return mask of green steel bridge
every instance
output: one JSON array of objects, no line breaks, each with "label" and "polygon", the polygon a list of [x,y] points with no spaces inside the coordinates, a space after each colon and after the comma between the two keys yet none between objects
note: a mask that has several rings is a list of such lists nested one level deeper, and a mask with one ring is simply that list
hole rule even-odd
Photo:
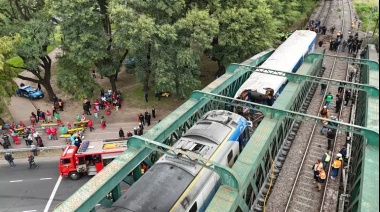
[{"label": "green steel bridge", "polygon": [[[243,150],[232,168],[199,158],[197,162],[219,174],[221,178],[222,183],[206,211],[250,211],[249,201],[258,197],[259,191],[271,169],[271,163],[275,158],[293,122],[320,122],[321,118],[297,112],[306,97],[309,88],[313,82],[327,83],[333,86],[339,86],[339,81],[320,78],[315,76],[322,67],[323,58],[331,55],[325,55],[323,49],[318,49],[313,53],[307,56],[296,74],[285,74],[280,71],[256,69],[275,51],[271,49],[258,54],[241,64],[232,64],[228,66],[225,74],[211,83],[201,91],[194,91],[188,100],[150,130],[142,137],[134,136],[127,141],[129,148],[54,210],[59,212],[74,211],[95,211],[94,206],[99,203],[105,206],[109,206],[121,196],[120,182],[125,182],[131,185],[141,177],[140,165],[143,161],[150,166],[156,161],[162,152],[169,153],[174,151],[170,146],[178,139],[207,111],[217,109],[224,109],[231,105],[255,108],[264,114],[264,118]],[[349,173],[348,182],[349,188],[340,196],[349,199],[344,207],[349,211],[379,211],[379,205],[379,101],[379,68],[376,50],[373,45],[368,45],[363,59],[339,57],[339,59],[360,64],[361,72],[360,83],[345,82],[347,87],[358,90],[358,97],[355,120],[349,123],[340,122],[337,128],[351,135],[352,153],[351,167]],[[270,74],[287,76],[289,82],[272,107],[259,104],[233,99],[234,94],[243,83],[250,75],[253,70]],[[112,200],[105,197],[112,194]],[[128,176],[132,171],[133,175]]]}]

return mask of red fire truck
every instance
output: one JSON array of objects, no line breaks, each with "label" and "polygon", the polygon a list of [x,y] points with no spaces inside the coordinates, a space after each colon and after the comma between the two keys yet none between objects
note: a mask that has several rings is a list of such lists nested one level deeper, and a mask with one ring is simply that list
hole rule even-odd
[{"label": "red fire truck", "polygon": [[73,180],[77,180],[83,175],[94,175],[99,172],[116,157],[127,149],[125,141],[99,142],[83,141],[79,148],[73,145],[67,146],[60,158],[59,167],[60,175],[63,177],[69,177]]}]

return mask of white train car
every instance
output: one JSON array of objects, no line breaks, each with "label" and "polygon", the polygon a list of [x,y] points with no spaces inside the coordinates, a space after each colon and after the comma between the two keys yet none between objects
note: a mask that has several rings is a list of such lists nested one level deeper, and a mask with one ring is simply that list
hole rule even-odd
[{"label": "white train car", "polygon": [[[316,33],[308,30],[297,30],[283,43],[278,47],[275,51],[260,67],[261,68],[272,69],[290,73],[291,72],[295,73],[302,63],[305,55],[309,53],[313,52],[316,39]],[[254,102],[262,102],[265,104],[272,105],[274,97],[280,94],[287,82],[287,78],[273,75],[256,72],[253,72],[250,76],[237,91],[234,97]]]}]

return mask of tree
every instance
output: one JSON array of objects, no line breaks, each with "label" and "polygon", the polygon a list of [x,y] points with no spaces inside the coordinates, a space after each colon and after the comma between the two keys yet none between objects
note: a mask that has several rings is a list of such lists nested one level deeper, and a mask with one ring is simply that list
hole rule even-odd
[{"label": "tree", "polygon": [[213,47],[211,51],[212,58],[218,62],[218,70],[217,75],[222,75],[225,71],[226,64],[227,65],[234,62],[240,62],[245,60],[253,55],[269,48],[273,45],[279,23],[272,15],[273,11],[263,0],[248,0],[239,2],[231,1],[226,1],[216,5],[212,11],[214,11],[213,15],[219,22],[219,34],[213,39],[212,43]]},{"label": "tree", "polygon": [[6,98],[8,98],[15,94],[17,87],[16,83],[13,80],[14,77],[17,77],[17,73],[16,73],[11,69],[8,66],[6,62],[11,56],[12,55],[13,47],[18,41],[19,40],[19,36],[14,36],[16,37],[0,37],[0,95],[1,99]]},{"label": "tree", "polygon": [[93,80],[92,76],[88,74],[89,67],[81,66],[73,61],[66,57],[61,57],[59,61],[57,69],[57,74],[58,86],[64,91],[72,95],[77,99],[83,99],[86,97],[91,98],[93,95],[95,89],[99,87],[97,83]]},{"label": "tree", "polygon": [[137,78],[143,85],[145,91],[149,90],[149,82],[153,77],[159,89],[171,91],[178,97],[184,97],[191,90],[199,87],[200,83],[199,78],[199,69],[200,57],[204,48],[210,46],[210,38],[218,32],[218,25],[217,21],[209,16],[208,10],[200,10],[196,8],[189,8],[184,1],[156,1],[153,3],[147,3],[140,1],[129,1],[127,6],[121,1],[113,1],[110,8],[111,16],[115,22],[116,31],[113,37],[119,45],[127,46],[131,53],[137,60],[135,69]]},{"label": "tree", "polygon": [[19,73],[18,78],[32,82],[41,84],[46,90],[48,94],[49,100],[53,100],[54,92],[50,82],[51,78],[51,68],[52,62],[50,58],[47,53],[47,49],[53,36],[54,30],[52,23],[48,19],[43,17],[41,14],[39,19],[34,18],[25,23],[22,29],[19,31],[20,35],[20,41],[15,47],[15,55],[19,56],[23,61],[24,66],[16,66],[9,64],[10,67],[20,72],[24,70],[28,71],[33,74],[35,78],[24,76]]},{"label": "tree", "polygon": [[121,65],[128,53],[128,49],[126,47],[115,44],[111,28],[111,21],[109,17],[108,4],[111,1],[105,0],[86,0],[74,2],[70,0],[64,0],[60,1],[48,1],[52,13],[61,18],[60,24],[64,39],[64,47],[70,59],[81,66],[87,66],[90,64],[94,64],[101,75],[109,78],[112,90],[117,90],[116,85],[117,76]]}]

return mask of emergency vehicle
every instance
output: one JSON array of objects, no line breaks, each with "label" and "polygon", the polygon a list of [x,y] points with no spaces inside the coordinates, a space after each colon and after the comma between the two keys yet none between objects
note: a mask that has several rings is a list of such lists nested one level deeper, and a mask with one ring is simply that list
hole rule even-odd
[{"label": "emergency vehicle", "polygon": [[115,158],[127,149],[127,146],[124,141],[103,142],[99,142],[83,141],[79,148],[74,145],[70,145],[66,147],[60,158],[59,167],[60,175],[63,177],[69,177],[73,180],[77,180],[81,178],[82,175],[94,175],[99,172]]}]

